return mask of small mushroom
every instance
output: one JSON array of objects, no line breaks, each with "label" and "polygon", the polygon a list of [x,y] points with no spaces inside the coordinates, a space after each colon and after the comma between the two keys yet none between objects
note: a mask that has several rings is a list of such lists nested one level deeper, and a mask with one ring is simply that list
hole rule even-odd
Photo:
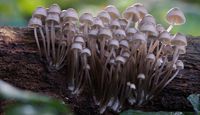
[{"label": "small mushroom", "polygon": [[83,24],[84,28],[84,35],[87,39],[88,31],[93,24],[93,18],[92,14],[88,13],[85,13],[81,15],[79,19],[80,23]]},{"label": "small mushroom", "polygon": [[106,26],[110,23],[111,19],[111,18],[108,12],[106,11],[102,11],[98,13],[97,17],[101,19],[104,25],[105,26]]},{"label": "small mushroom", "polygon": [[108,6],[107,6],[104,10],[108,12],[110,16],[113,20],[120,17],[120,14],[118,10],[115,6],[111,5],[110,5]]},{"label": "small mushroom", "polygon": [[126,29],[128,29],[131,24],[132,20],[135,24],[138,20],[139,22],[139,18],[140,16],[138,10],[137,11],[136,7],[132,6],[130,7],[129,7],[125,10],[123,14],[124,18],[128,20],[128,23]]},{"label": "small mushroom", "polygon": [[170,9],[167,13],[166,17],[167,21],[170,25],[167,30],[168,32],[172,29],[174,25],[181,25],[185,23],[186,21],[186,19],[183,13],[179,8],[175,7],[175,8]]},{"label": "small mushroom", "polygon": [[42,56],[41,52],[41,48],[39,42],[37,31],[37,28],[41,28],[42,27],[42,23],[41,19],[36,17],[32,17],[29,22],[29,23],[28,27],[31,28],[35,29],[34,30],[34,34],[37,46],[39,50],[40,58]]}]

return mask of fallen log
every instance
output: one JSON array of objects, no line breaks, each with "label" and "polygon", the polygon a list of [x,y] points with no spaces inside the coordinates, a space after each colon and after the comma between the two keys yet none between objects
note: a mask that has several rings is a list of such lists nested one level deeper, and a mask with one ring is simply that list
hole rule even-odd
[{"label": "fallen log", "polygon": [[[74,112],[78,114],[97,114],[97,107],[93,104],[89,94],[86,92],[76,97],[70,95],[65,86],[66,82],[65,69],[55,72],[50,72],[47,70],[44,62],[40,60],[39,56],[33,36],[33,32],[26,28],[0,27],[0,79],[8,82],[17,87],[28,90],[44,94],[60,99],[64,100],[66,103],[70,104]],[[140,107],[133,107],[127,106],[126,109],[130,108],[139,109],[145,111],[194,111],[190,103],[186,98],[191,94],[196,93],[200,93],[200,38],[196,37],[188,36],[187,39],[188,40],[187,53],[180,57],[183,61],[185,65],[185,69],[181,71],[177,77],[155,98],[152,101],[145,105]],[[5,106],[10,101],[0,100],[0,113],[2,113]],[[111,114],[113,113],[107,112]]]}]

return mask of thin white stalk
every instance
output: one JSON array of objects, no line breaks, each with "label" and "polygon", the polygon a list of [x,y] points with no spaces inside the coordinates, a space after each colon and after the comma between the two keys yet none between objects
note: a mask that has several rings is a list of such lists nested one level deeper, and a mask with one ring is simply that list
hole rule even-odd
[{"label": "thin white stalk", "polygon": [[44,33],[41,27],[39,27],[39,30],[42,37],[44,49],[45,56],[47,61],[49,60],[48,57],[47,51],[46,42],[45,38]]},{"label": "thin white stalk", "polygon": [[49,29],[47,23],[45,25],[45,30],[47,41],[47,53],[49,59],[50,56],[50,42]]},{"label": "thin white stalk", "polygon": [[37,46],[39,50],[40,59],[42,56],[41,50],[38,37],[37,32],[37,28],[35,26],[34,30],[34,34]]},{"label": "thin white stalk", "polygon": [[54,22],[52,20],[51,25],[51,41],[52,45],[51,43],[52,47],[52,52],[53,60],[53,64],[55,64],[56,57],[55,46],[55,31]]}]

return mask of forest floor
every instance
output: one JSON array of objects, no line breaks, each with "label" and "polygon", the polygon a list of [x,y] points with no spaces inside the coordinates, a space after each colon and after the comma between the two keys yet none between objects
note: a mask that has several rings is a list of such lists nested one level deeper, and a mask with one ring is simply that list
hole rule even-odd
[{"label": "forest floor", "polygon": [[[69,104],[73,111],[78,115],[94,115],[98,114],[97,109],[98,107],[94,105],[91,99],[91,95],[85,91],[83,94],[76,96],[70,94],[66,87],[66,78],[65,73],[66,73],[65,69],[55,72],[50,72],[47,70],[44,62],[40,60],[38,52],[34,42],[28,42],[23,39],[30,39],[30,35],[22,35],[27,33],[19,34],[21,30],[17,29],[4,28],[5,30],[0,29],[0,79],[5,81],[21,89],[28,90],[53,97],[62,100],[68,104]],[[186,72],[183,70],[161,93],[148,103],[142,106],[138,107],[132,107],[128,105],[124,109],[132,108],[141,110],[146,111],[194,111],[190,103],[187,99],[188,96],[193,93],[200,93],[200,77],[195,77],[200,75],[197,71],[191,71],[195,75],[190,77],[190,73]],[[12,103],[12,101],[0,100],[0,114],[3,113],[3,110],[8,103]],[[104,114],[111,115],[115,113],[108,111]],[[186,69],[191,68],[189,64]]]}]

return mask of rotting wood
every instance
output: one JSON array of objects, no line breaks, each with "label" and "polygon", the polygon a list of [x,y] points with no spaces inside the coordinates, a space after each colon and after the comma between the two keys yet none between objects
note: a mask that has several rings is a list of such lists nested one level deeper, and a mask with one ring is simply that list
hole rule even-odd
[{"label": "rotting wood", "polygon": [[[76,98],[71,98],[67,99],[65,98],[67,94],[62,86],[65,84],[62,79],[62,77],[66,77],[62,72],[48,73],[45,68],[44,63],[42,63],[36,59],[35,62],[29,62],[26,60],[33,58],[39,58],[32,31],[26,28],[0,27],[0,59],[4,59],[0,61],[0,78],[13,84],[18,87],[50,95],[54,97],[64,99],[65,102],[72,104],[72,108],[79,112],[92,113],[96,111],[91,110],[90,106],[84,107],[84,103],[88,103],[86,99],[80,100]],[[186,38],[188,39],[187,53],[179,57],[182,59],[185,65],[185,69],[181,71],[177,77],[154,99],[151,102],[144,106],[135,109],[139,109],[149,111],[192,111],[192,107],[186,97],[193,93],[200,93],[200,38],[191,36]],[[11,60],[19,61],[23,59],[26,59],[24,63],[27,65],[23,71],[16,73],[18,70],[15,71],[11,74],[6,74],[6,72],[10,72],[13,67],[9,68],[10,65],[6,66],[2,65],[11,62],[5,59],[4,52],[7,57],[18,57],[19,54],[24,56]],[[24,73],[27,75],[21,75],[24,82],[27,80],[30,86],[25,86],[17,78],[12,81],[12,77],[8,77],[8,75],[15,75],[19,76]],[[34,72],[28,73],[35,68],[31,68],[31,65],[38,66],[39,70],[35,71],[39,78],[33,76],[36,80],[32,79],[29,81],[28,77],[32,77]],[[38,85],[40,82],[44,82],[42,86]],[[56,76],[59,76],[58,79],[55,79]],[[126,107],[131,108],[130,105]],[[8,61],[4,63],[2,61]],[[40,63],[35,65],[34,63]],[[45,88],[42,91],[41,88]],[[31,88],[32,81],[33,83]],[[60,83],[58,82],[63,81]]]}]

